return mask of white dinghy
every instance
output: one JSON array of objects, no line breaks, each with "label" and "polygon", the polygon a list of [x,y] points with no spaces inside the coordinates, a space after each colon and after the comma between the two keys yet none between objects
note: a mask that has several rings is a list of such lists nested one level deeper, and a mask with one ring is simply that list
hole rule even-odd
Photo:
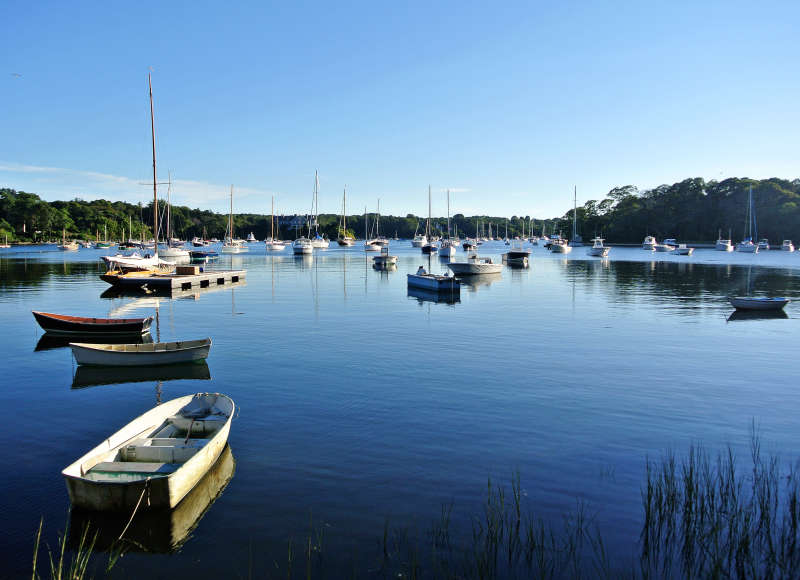
[{"label": "white dinghy", "polygon": [[135,509],[139,504],[157,508],[173,509],[197,483],[215,462],[226,444],[235,407],[233,401],[227,395],[216,393],[200,393],[171,400],[152,409],[132,421],[62,471],[73,506],[94,510],[122,511]]},{"label": "white dinghy", "polygon": [[184,341],[135,344],[107,344],[69,343],[76,361],[80,365],[134,366],[172,364],[202,361],[207,359],[212,342],[210,338]]}]

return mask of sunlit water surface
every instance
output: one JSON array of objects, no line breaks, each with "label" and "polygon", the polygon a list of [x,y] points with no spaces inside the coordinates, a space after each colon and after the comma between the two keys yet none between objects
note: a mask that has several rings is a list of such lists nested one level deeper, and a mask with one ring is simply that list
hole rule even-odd
[{"label": "sunlit water surface", "polygon": [[[98,251],[58,252],[53,246],[0,251],[0,349],[4,354],[4,431],[6,438],[0,550],[4,571],[12,576],[29,574],[35,534],[41,517],[50,546],[68,521],[69,501],[60,470],[156,402],[199,391],[226,392],[241,409],[229,434],[236,472],[174,554],[127,554],[116,566],[124,576],[216,577],[275,574],[286,565],[288,538],[302,545],[310,527],[325,530],[328,570],[351,570],[353,559],[372,557],[388,520],[393,529],[417,530],[421,537],[452,501],[454,535],[469,536],[471,516],[480,514],[488,477],[506,486],[518,471],[526,509],[555,523],[582,501],[600,528],[612,554],[623,559],[634,553],[642,521],[640,493],[646,460],[699,441],[714,450],[730,444],[746,458],[751,424],[757,423],[767,450],[792,460],[800,445],[797,354],[799,302],[789,304],[786,318],[737,320],[725,296],[736,293],[800,296],[800,253],[770,252],[754,256],[698,250],[689,258],[614,247],[609,260],[590,259],[580,247],[564,258],[535,247],[529,268],[469,282],[456,303],[434,302],[407,294],[406,275],[424,264],[436,273],[447,267],[435,256],[430,263],[407,241],[397,241],[390,249],[401,258],[397,271],[377,272],[359,248],[321,250],[310,259],[268,253],[254,244],[249,254],[223,258],[214,268],[247,268],[246,284],[175,298],[145,296],[105,297]],[[87,379],[76,368],[68,348],[46,348],[30,310],[94,316],[158,316],[152,333],[157,341],[213,337],[206,381],[203,372],[156,381],[146,375],[121,384],[114,371]],[[483,245],[480,254],[499,258],[504,244]]]}]

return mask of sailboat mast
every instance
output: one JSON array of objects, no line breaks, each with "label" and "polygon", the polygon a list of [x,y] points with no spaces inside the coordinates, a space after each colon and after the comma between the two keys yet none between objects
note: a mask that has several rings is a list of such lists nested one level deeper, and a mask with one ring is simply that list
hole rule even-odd
[{"label": "sailboat mast", "polygon": [[380,237],[379,231],[380,209],[380,198],[378,198],[377,206],[376,225],[376,235],[375,237],[379,239]]},{"label": "sailboat mast", "polygon": [[167,246],[169,247],[171,236],[171,216],[170,212],[171,204],[171,171],[168,171],[168,196],[167,200],[166,229],[166,238]]},{"label": "sailboat mast", "polygon": [[449,187],[447,190],[447,236],[449,240],[450,238],[450,217],[449,213],[450,209],[450,196]]},{"label": "sailboat mast", "polygon": [[229,232],[230,238],[231,244],[234,239],[233,224],[233,185],[231,185],[230,196],[230,203],[229,226]]},{"label": "sailboat mast", "polygon": [[577,241],[577,189],[574,185],[574,200],[573,223],[573,241]]},{"label": "sailboat mast", "polygon": [[430,231],[431,209],[431,188],[429,184],[429,214],[428,219],[426,225],[426,235],[427,241],[430,241]]},{"label": "sailboat mast", "polygon": [[148,80],[151,120],[152,159],[153,173],[153,182],[154,204],[153,209],[154,237],[155,243],[154,252],[157,257],[158,251],[158,214],[157,191],[156,153],[154,127],[154,111],[152,91],[151,74],[148,72]]},{"label": "sailboat mast", "polygon": [[274,242],[274,195],[272,196],[271,211],[271,232],[270,236],[271,242]]}]

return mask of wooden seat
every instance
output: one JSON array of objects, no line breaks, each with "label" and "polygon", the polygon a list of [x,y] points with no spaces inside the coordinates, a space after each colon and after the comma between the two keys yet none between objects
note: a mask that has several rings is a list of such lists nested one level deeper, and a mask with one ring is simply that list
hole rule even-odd
[{"label": "wooden seat", "polygon": [[161,475],[171,473],[177,470],[180,466],[180,464],[146,462],[129,462],[125,461],[119,462],[101,462],[94,466],[89,473],[133,473],[142,475],[147,474],[157,474]]}]

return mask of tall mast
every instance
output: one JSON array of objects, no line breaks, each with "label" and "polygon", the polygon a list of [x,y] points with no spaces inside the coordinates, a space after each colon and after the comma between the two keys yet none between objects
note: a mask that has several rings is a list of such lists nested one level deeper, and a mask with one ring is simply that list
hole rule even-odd
[{"label": "tall mast", "polygon": [[573,223],[573,241],[577,241],[577,189],[574,185],[574,200]]},{"label": "tall mast", "polygon": [[168,197],[167,201],[166,234],[166,238],[167,246],[169,247],[171,236],[171,216],[170,212],[171,206],[171,171],[168,170]]},{"label": "tall mast", "polygon": [[376,238],[380,238],[379,229],[380,209],[380,198],[378,198],[377,208],[376,223]]},{"label": "tall mast", "polygon": [[342,238],[346,237],[346,183],[343,190],[343,197],[342,218]]},{"label": "tall mast", "polygon": [[271,242],[274,242],[274,195],[272,195],[271,216],[271,234],[270,236]]},{"label": "tall mast", "polygon": [[429,184],[429,214],[428,219],[426,223],[426,238],[429,243],[430,241],[430,230],[431,208],[431,187]]},{"label": "tall mast", "polygon": [[450,196],[449,187],[447,190],[447,235],[448,241],[450,238],[450,217],[449,212],[450,200]]},{"label": "tall mast", "polygon": [[229,232],[230,238],[231,244],[234,239],[233,224],[233,202],[232,204],[233,196],[233,185],[231,185],[230,196],[230,203],[229,226]]},{"label": "tall mast", "polygon": [[153,173],[153,181],[154,203],[153,210],[154,236],[155,244],[154,253],[157,257],[158,251],[158,213],[157,190],[156,156],[154,125],[154,113],[151,78],[151,74],[148,72],[148,79],[150,106],[151,118],[152,157]]}]

